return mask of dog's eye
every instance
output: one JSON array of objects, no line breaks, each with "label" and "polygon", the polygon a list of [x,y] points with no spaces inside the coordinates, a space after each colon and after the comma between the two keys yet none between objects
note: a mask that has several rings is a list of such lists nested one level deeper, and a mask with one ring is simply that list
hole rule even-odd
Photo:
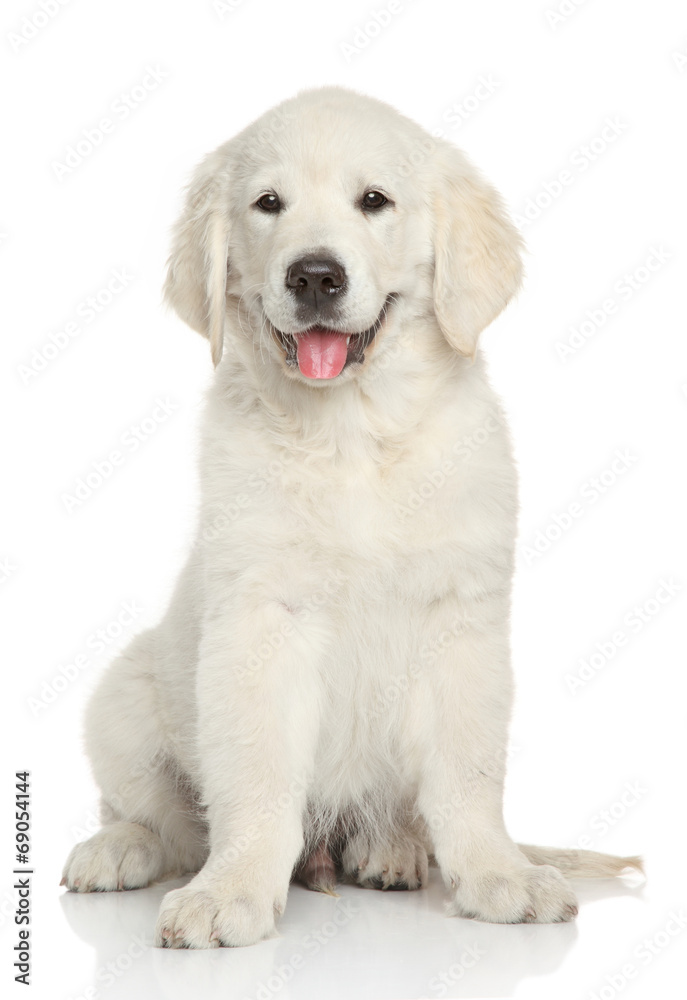
[{"label": "dog's eye", "polygon": [[361,207],[365,210],[373,210],[381,208],[387,203],[388,199],[379,191],[369,191],[362,197]]},{"label": "dog's eye", "polygon": [[266,212],[278,212],[281,208],[281,203],[277,195],[273,194],[265,194],[259,198],[256,204],[257,207]]}]

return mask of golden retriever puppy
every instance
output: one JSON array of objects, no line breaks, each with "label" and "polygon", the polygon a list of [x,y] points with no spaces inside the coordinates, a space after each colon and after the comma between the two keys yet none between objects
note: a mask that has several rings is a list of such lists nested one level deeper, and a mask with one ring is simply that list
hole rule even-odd
[{"label": "golden retriever puppy", "polygon": [[339,876],[369,887],[417,889],[427,881],[428,859],[438,864],[458,914],[492,922],[566,922],[578,911],[567,876],[616,874],[639,859],[515,845],[501,815],[511,689],[508,624],[517,507],[516,478],[507,429],[477,349],[478,336],[515,294],[521,278],[520,239],[495,192],[459,151],[378,101],[337,87],[303,92],[260,118],[208,156],[195,173],[174,238],[166,285],[166,298],[186,323],[209,339],[215,368],[201,439],[202,502],[197,538],[165,618],[138,637],[106,673],[87,710],[87,747],[103,799],[103,830],[73,849],[63,879],[75,891],[133,889],[172,874],[198,872],[188,884],[167,894],[160,909],[157,944],[198,948],[251,944],[272,933],[293,877],[330,892]]}]

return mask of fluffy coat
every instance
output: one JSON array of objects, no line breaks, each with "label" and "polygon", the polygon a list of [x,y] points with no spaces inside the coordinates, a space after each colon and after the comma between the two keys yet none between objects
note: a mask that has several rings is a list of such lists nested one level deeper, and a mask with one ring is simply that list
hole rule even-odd
[{"label": "fluffy coat", "polygon": [[[438,863],[458,914],[499,922],[569,920],[578,910],[567,875],[613,875],[639,860],[514,845],[503,826],[502,799],[512,682],[509,660],[509,607],[516,527],[517,485],[508,432],[476,346],[479,334],[516,292],[521,277],[520,241],[496,194],[459,152],[376,100],[336,87],[302,93],[271,111],[206,158],[195,174],[174,236],[166,298],[188,324],[209,338],[216,367],[201,435],[201,506],[197,537],[164,620],[137,638],[110,667],[88,706],[87,747],[103,798],[103,829],[71,852],[63,877],[70,890],[136,888],[173,873],[199,872],[163,900],[157,931],[158,945],[202,947],[251,944],[272,933],[294,873],[312,887],[332,891],[337,871],[365,886],[418,888],[426,883],[428,859]],[[354,334],[378,326],[375,338],[332,380],[313,380],[288,361],[286,346],[303,335],[301,312],[283,277],[292,261],[312,252],[332,254],[345,267],[346,284],[327,322]],[[382,191],[388,203],[373,213],[360,208],[367,190]],[[262,211],[257,203],[265,191],[279,195],[282,211]]]}]

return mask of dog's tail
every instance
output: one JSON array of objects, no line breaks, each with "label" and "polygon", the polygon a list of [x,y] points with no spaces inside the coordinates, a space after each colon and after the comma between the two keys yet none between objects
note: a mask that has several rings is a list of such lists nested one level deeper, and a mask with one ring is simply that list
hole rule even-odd
[{"label": "dog's tail", "polygon": [[564,849],[518,844],[519,848],[531,863],[537,865],[550,865],[558,869],[567,878],[601,878],[617,876],[629,869],[633,869],[644,875],[644,868],[642,858],[637,856],[621,857],[583,849]]}]

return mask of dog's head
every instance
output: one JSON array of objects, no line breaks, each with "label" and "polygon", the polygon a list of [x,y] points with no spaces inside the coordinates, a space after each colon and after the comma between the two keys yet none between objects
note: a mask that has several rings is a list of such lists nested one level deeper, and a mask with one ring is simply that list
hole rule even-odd
[{"label": "dog's head", "polygon": [[266,114],[204,159],[190,186],[185,207],[176,229],[165,288],[166,297],[184,321],[210,339],[214,364],[220,363],[226,330],[256,339],[256,356],[280,366],[286,376],[314,385],[351,380],[368,367],[398,332],[398,315],[427,311],[455,352],[473,357],[480,331],[495,318],[518,288],[521,272],[519,235],[505,215],[498,196],[451,144],[433,137],[383,103],[338,87],[302,93]]}]

